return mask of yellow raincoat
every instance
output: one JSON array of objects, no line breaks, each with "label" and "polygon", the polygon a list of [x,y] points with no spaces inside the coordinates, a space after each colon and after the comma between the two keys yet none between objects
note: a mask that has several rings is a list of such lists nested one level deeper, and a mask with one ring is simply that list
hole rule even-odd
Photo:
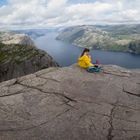
[{"label": "yellow raincoat", "polygon": [[84,55],[78,59],[78,65],[83,68],[87,68],[91,66],[95,66],[91,63],[91,59],[88,55]]}]

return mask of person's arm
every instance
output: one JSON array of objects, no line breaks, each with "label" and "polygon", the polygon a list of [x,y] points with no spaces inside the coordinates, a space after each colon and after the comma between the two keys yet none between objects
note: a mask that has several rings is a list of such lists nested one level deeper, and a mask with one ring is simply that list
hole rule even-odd
[{"label": "person's arm", "polygon": [[91,58],[88,56],[85,57],[85,62],[87,66],[93,66],[95,65],[91,63]]}]

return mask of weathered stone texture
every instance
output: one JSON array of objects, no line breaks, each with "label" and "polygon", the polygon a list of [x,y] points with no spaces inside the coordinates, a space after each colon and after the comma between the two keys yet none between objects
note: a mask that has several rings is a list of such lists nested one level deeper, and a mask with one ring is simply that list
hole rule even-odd
[{"label": "weathered stone texture", "polygon": [[140,140],[140,72],[134,72],[115,66],[103,66],[104,71],[100,73],[89,73],[75,65],[70,67],[60,68],[50,68],[19,78],[4,82],[0,84],[0,140]]}]

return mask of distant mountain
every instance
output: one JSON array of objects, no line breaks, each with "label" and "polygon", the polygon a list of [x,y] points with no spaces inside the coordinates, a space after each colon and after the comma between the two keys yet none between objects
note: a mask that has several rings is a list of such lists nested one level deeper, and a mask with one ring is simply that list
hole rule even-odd
[{"label": "distant mountain", "polygon": [[31,29],[17,30],[12,31],[19,34],[25,33],[23,34],[26,34],[32,38],[32,39],[36,39],[38,37],[43,36],[48,33],[56,31],[58,31],[58,28],[53,28],[55,29],[49,28],[51,29]]},{"label": "distant mountain", "polygon": [[140,31],[140,25],[118,25],[110,26],[112,25],[103,26],[95,25],[97,26],[89,25],[85,25],[81,26],[75,26],[64,29],[57,37],[56,39],[66,41],[71,43],[75,45],[80,47],[84,47],[96,49],[114,51],[129,52],[133,53],[140,54]]},{"label": "distant mountain", "polygon": [[104,26],[96,25],[96,27],[108,32],[109,32],[115,35],[129,35],[136,34],[140,34],[140,24],[132,24],[128,25],[108,25]]},{"label": "distant mountain", "polygon": [[37,49],[30,37],[24,34],[16,34],[12,32],[0,32],[0,82],[28,74],[35,72],[39,70],[53,66],[55,67],[59,65],[54,61],[52,57],[44,51]]}]

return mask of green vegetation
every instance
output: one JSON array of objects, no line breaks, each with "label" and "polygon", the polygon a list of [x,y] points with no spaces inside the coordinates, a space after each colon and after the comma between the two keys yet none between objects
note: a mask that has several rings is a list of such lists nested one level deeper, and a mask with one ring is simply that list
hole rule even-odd
[{"label": "green vegetation", "polygon": [[39,50],[31,46],[21,45],[6,45],[2,43],[0,43],[0,63],[4,63],[8,61],[12,61],[16,63],[17,64],[19,64],[25,61],[26,60],[28,60],[35,56],[37,56],[41,58],[42,57],[45,55],[43,52],[39,52]]},{"label": "green vegetation", "polygon": [[132,41],[128,46],[129,50],[133,53],[138,54],[140,54],[140,40],[136,40],[138,41]]}]

